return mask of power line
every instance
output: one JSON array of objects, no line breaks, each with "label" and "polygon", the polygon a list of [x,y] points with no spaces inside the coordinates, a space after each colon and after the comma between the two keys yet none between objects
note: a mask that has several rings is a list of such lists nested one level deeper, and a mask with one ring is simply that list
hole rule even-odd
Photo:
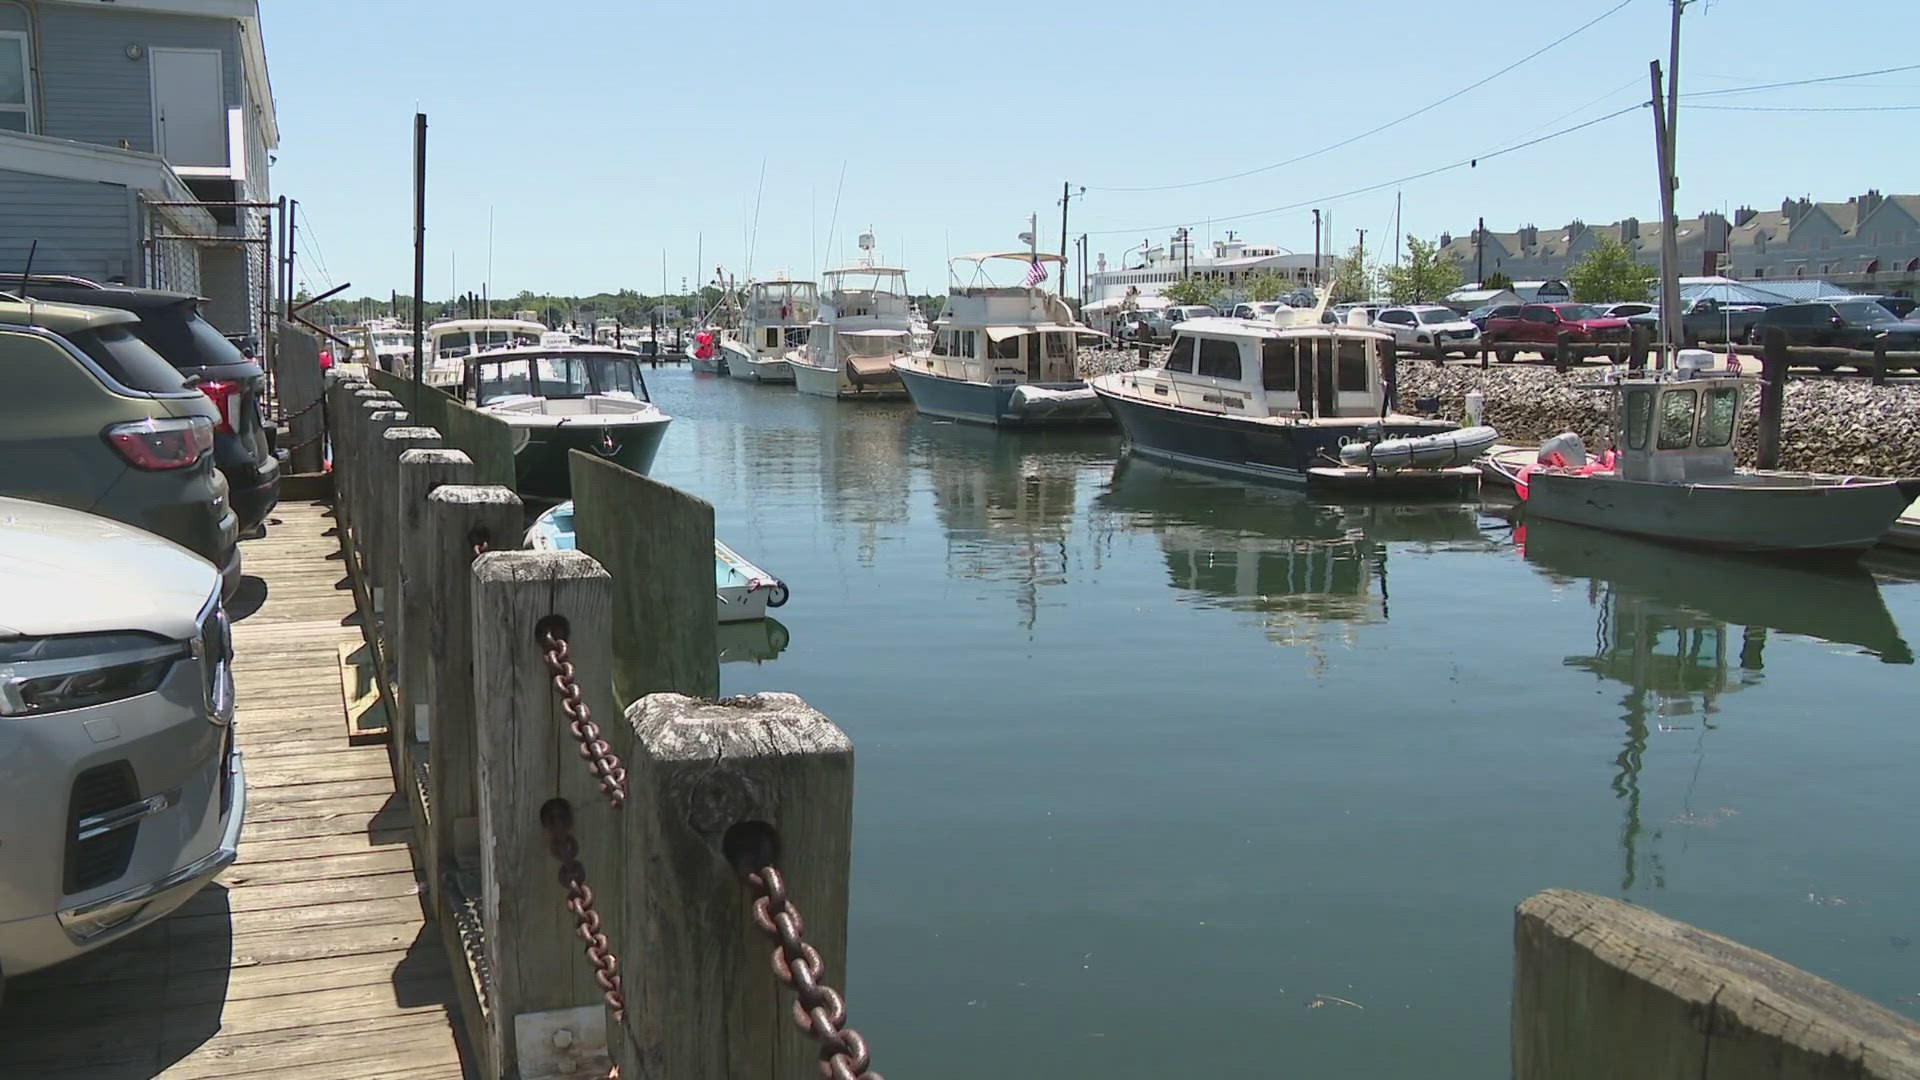
[{"label": "power line", "polygon": [[1800,80],[1696,92],[1682,96],[1686,98],[1712,97],[1849,80],[1902,72],[1920,70],[1920,64],[1916,64],[1869,71]]},{"label": "power line", "polygon": [[1764,112],[1785,113],[1841,113],[1907,111],[1920,111],[1920,105],[1859,106],[1847,107],[1746,106],[1697,105],[1683,103],[1683,108],[1722,111]]},{"label": "power line", "polygon": [[1453,93],[1409,113],[1325,147],[1276,163],[1219,177],[1173,184],[1133,187],[1098,187],[1089,185],[1089,190],[1116,192],[1149,192],[1181,189],[1207,185],[1251,176],[1300,162],[1341,148],[1392,128],[1450,102],[1512,71],[1597,24],[1630,4],[1634,0],[1621,0],[1616,5],[1581,26],[1501,69]]},{"label": "power line", "polygon": [[[305,208],[296,204],[296,212],[301,223],[300,227],[306,239],[313,249],[313,257],[317,262],[327,284],[331,285],[333,280],[317,237]],[[296,254],[304,254],[306,249],[296,248]]]},{"label": "power line", "polygon": [[[1207,219],[1217,223],[1241,220],[1323,204],[1403,184],[1460,168],[1476,167],[1480,162],[1521,150],[1567,135],[1646,107],[1649,103],[1641,102],[1593,119],[1495,151],[1395,179],[1287,205],[1232,215],[1213,215]],[[1154,233],[1193,224],[1192,222],[1124,229],[1090,230],[1088,235],[1108,235]]]}]

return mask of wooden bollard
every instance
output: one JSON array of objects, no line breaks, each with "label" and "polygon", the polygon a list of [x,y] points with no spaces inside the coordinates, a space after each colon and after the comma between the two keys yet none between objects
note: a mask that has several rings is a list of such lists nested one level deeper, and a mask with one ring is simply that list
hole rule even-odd
[{"label": "wooden bollard", "polygon": [[[473,547],[479,537],[493,550],[518,549],[523,513],[521,501],[511,490],[496,486],[443,485],[428,494],[427,534],[418,557],[431,570],[426,587],[435,613],[427,626],[425,720],[432,811],[428,861],[438,890],[445,874],[459,867],[478,868],[476,772],[476,727],[472,633]],[[422,718],[416,715],[410,718],[418,733]]]},{"label": "wooden bollard", "polygon": [[367,519],[372,511],[366,506],[368,477],[367,448],[370,443],[371,413],[378,411],[399,409],[398,402],[389,395],[371,388],[364,388],[352,394],[341,432],[342,437],[337,452],[348,482],[347,496],[348,514],[345,531],[351,540],[350,546],[356,560],[360,557],[361,532],[367,527]]},{"label": "wooden bollard", "polygon": [[1646,370],[1648,353],[1651,346],[1651,331],[1643,324],[1635,322],[1630,324],[1630,341],[1627,359],[1627,365],[1630,371],[1639,372]]},{"label": "wooden bollard", "polygon": [[[1398,365],[1398,349],[1390,346],[1383,351],[1382,362],[1383,406],[1388,412],[1393,410],[1397,401]],[[1436,367],[1443,365],[1444,358],[1436,351],[1434,361]]]},{"label": "wooden bollard", "polygon": [[1777,326],[1766,327],[1762,366],[1762,384],[1759,402],[1759,424],[1756,463],[1760,469],[1777,469],[1779,463],[1785,390],[1788,376],[1789,355],[1784,330]]},{"label": "wooden bollard", "polygon": [[1875,338],[1873,346],[1873,355],[1871,381],[1872,386],[1882,386],[1886,385],[1888,362],[1888,347],[1886,337],[1883,335]]},{"label": "wooden bollard", "polygon": [[363,466],[361,473],[367,482],[360,490],[364,511],[361,525],[355,533],[361,555],[360,562],[368,597],[377,620],[384,620],[388,613],[383,586],[389,555],[383,540],[395,501],[392,476],[385,471],[385,434],[389,429],[411,426],[411,414],[404,409],[386,408],[369,412],[362,453]]},{"label": "wooden bollard", "polygon": [[1566,334],[1557,335],[1553,357],[1553,361],[1556,371],[1563,373],[1567,370],[1571,362],[1572,350],[1570,339]]},{"label": "wooden bollard", "polygon": [[608,930],[625,970],[626,1037],[612,1039],[613,1058],[624,1076],[697,1077],[734,1080],[812,1076],[818,1068],[818,1046],[792,1023],[791,993],[774,979],[769,959],[777,946],[754,925],[751,898],[737,865],[770,835],[790,900],[804,917],[804,938],[823,958],[822,982],[844,991],[853,769],[852,745],[837,727],[793,694],[766,693],[711,702],[672,694],[650,695],[627,709],[633,745],[621,878],[606,894],[617,901]]},{"label": "wooden bollard", "polygon": [[1740,1080],[1911,1079],[1920,1075],[1920,1025],[1757,950],[1622,901],[1557,888],[1521,903],[1515,917],[1511,1076],[1516,1080]]},{"label": "wooden bollard", "polygon": [[[439,486],[470,483],[473,471],[472,461],[458,449],[407,449],[398,460],[396,533],[400,554],[395,590],[394,619],[389,637],[397,660],[395,709],[389,725],[401,784],[412,784],[430,722],[428,710],[428,664],[432,647],[429,628],[433,620],[442,616],[432,589],[435,572],[434,560],[447,554],[431,548],[429,495]],[[416,807],[416,821],[427,822],[426,807]],[[437,873],[428,873],[430,889],[438,889]]]},{"label": "wooden bollard", "polygon": [[[628,740],[611,693],[611,592],[609,575],[592,558],[578,551],[488,552],[473,564],[474,676],[478,746],[479,826],[487,953],[492,983],[492,1057],[501,1075],[544,1076],[562,1072],[547,1063],[556,1051],[550,1036],[555,1024],[570,1031],[570,1054],[587,1058],[606,1045],[603,998],[581,944],[549,846],[548,816],[561,806],[590,884],[612,910],[623,857],[619,818],[587,767],[544,660],[537,633],[552,620],[562,620],[578,687],[613,752],[626,758]],[[635,968],[645,968],[653,959],[635,954]]]},{"label": "wooden bollard", "polygon": [[[380,491],[387,505],[376,514],[377,544],[382,558],[377,583],[383,591],[386,640],[391,651],[398,648],[397,627],[402,548],[400,537],[400,525],[402,501],[400,459],[409,450],[438,448],[444,445],[439,432],[434,428],[411,424],[389,428],[383,432],[376,459]],[[397,677],[397,668],[388,673],[389,679]]]}]

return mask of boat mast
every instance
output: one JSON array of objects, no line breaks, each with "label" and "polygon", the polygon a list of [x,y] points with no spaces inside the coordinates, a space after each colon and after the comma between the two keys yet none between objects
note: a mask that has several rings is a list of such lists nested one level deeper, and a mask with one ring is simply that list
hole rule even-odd
[{"label": "boat mast", "polygon": [[1662,344],[1658,353],[1656,367],[1667,367],[1673,360],[1672,352],[1679,339],[1680,318],[1678,284],[1678,260],[1673,178],[1671,171],[1669,133],[1666,124],[1665,97],[1660,61],[1650,61],[1650,74],[1662,213],[1662,244],[1660,298]]}]

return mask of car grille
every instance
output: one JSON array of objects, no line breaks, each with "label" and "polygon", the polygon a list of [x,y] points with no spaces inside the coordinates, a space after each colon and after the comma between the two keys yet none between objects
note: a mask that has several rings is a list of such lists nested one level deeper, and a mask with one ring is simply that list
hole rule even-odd
[{"label": "car grille", "polygon": [[140,799],[136,776],[130,763],[123,760],[86,770],[76,778],[71,790],[64,877],[64,893],[73,894],[112,882],[126,873],[138,838],[139,824],[137,819],[123,826],[85,840],[77,839],[81,820],[128,806]]}]

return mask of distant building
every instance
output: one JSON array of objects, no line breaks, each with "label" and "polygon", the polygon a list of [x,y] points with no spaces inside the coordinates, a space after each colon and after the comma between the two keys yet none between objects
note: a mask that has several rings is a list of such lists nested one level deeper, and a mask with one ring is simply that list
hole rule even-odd
[{"label": "distant building", "polygon": [[[1750,281],[1790,278],[1823,278],[1855,290],[1912,290],[1920,279],[1920,195],[1884,195],[1874,189],[1843,202],[1814,202],[1805,198],[1784,200],[1778,211],[1741,207],[1730,220],[1714,212],[1678,220],[1677,231],[1680,276],[1727,276]],[[1531,225],[1509,232],[1442,234],[1441,254],[1459,263],[1464,281],[1498,272],[1512,279],[1563,278],[1598,242],[1600,235],[1611,235],[1649,266],[1660,261],[1659,221],[1632,218],[1592,227],[1577,219],[1560,228],[1544,230]]]},{"label": "distant building", "polygon": [[272,289],[271,254],[264,240],[266,213],[216,204],[270,200],[269,163],[279,139],[256,0],[152,0],[104,4],[94,0],[0,0],[0,270],[20,272],[37,240],[33,270],[198,293],[211,298],[207,318],[227,333],[261,335]]},{"label": "distant building", "polygon": [[[1202,248],[1176,234],[1165,246],[1142,246],[1126,253],[1119,268],[1110,267],[1102,254],[1089,278],[1087,302],[1126,296],[1130,288],[1145,296],[1158,296],[1165,287],[1186,278],[1219,281],[1231,297],[1248,277],[1266,271],[1277,272],[1294,284],[1305,285],[1312,281],[1314,259],[1276,247],[1232,239],[1213,242],[1209,248]],[[1331,266],[1332,259],[1323,259],[1323,269]]]}]

